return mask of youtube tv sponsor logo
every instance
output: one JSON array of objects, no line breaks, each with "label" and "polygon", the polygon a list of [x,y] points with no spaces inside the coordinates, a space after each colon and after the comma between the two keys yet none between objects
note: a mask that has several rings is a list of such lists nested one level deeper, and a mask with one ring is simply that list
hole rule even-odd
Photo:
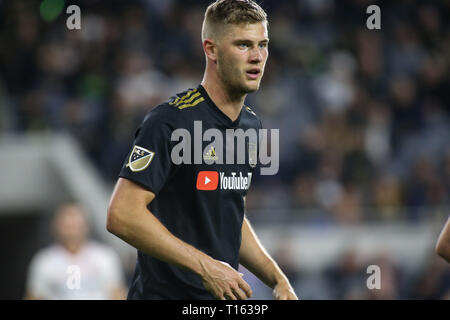
[{"label": "youtube tv sponsor logo", "polygon": [[219,175],[217,171],[201,171],[198,173],[197,182],[197,189],[200,190],[216,190],[218,186],[219,179]]},{"label": "youtube tv sponsor logo", "polygon": [[237,173],[232,171],[230,175],[225,175],[225,172],[209,171],[199,171],[197,178],[197,190],[215,190],[219,188],[222,190],[246,190],[249,188],[251,181],[252,173],[248,173],[248,176],[243,176],[241,172]]}]

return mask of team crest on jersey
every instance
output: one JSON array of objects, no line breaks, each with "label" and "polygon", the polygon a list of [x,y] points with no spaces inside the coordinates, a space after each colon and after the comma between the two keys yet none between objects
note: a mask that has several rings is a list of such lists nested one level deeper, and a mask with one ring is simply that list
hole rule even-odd
[{"label": "team crest on jersey", "polygon": [[155,153],[151,151],[141,147],[135,145],[130,155],[128,162],[127,167],[129,167],[131,171],[136,172],[146,169],[151,162],[155,154]]},{"label": "team crest on jersey", "polygon": [[256,166],[257,162],[257,144],[255,143],[249,142],[248,145],[248,149],[249,165],[253,168]]},{"label": "team crest on jersey", "polygon": [[210,146],[212,147],[204,154],[204,157],[203,157],[205,161],[208,160],[212,160],[217,161],[218,159],[218,157],[215,150],[214,146]]}]

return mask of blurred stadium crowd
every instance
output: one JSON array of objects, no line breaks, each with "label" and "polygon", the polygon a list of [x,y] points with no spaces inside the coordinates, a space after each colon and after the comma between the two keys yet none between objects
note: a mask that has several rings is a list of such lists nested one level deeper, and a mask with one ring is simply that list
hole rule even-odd
[{"label": "blurred stadium crowd", "polygon": [[[287,242],[274,252],[274,258],[286,274],[301,299],[314,300],[330,300],[396,300],[400,299],[417,300],[425,300],[429,299],[438,300],[450,300],[450,272],[448,264],[444,260],[430,254],[429,258],[424,263],[422,267],[416,270],[411,269],[399,262],[390,254],[382,251],[369,260],[362,259],[356,250],[351,249],[341,252],[334,262],[314,272],[306,272],[297,266],[293,261],[292,248],[296,244]],[[245,269],[243,269],[246,279],[253,289],[256,299],[271,299],[271,290],[260,282]],[[381,273],[380,289],[374,290],[367,290],[366,283],[368,277],[367,268],[370,264],[380,267]]]},{"label": "blurred stadium crowd", "polygon": [[[365,24],[368,1],[327,1],[268,1],[262,4],[270,15],[270,56],[261,90],[249,97],[247,103],[256,110],[266,128],[280,128],[280,171],[278,176],[256,180],[249,201],[249,207],[319,208],[326,220],[345,222],[370,218],[371,214],[364,207],[376,207],[377,217],[392,219],[400,215],[414,219],[424,214],[418,207],[448,205],[450,190],[449,111],[450,4],[445,1],[399,1],[382,3],[382,30],[368,30]],[[200,83],[204,69],[204,58],[199,37],[203,11],[208,1],[111,1],[107,7],[97,1],[78,1],[83,11],[81,31],[71,31],[64,27],[66,16],[63,12],[53,24],[38,17],[39,1],[10,1],[3,4],[1,65],[2,109],[2,131],[49,131],[68,130],[73,133],[107,179],[114,181],[131,143],[134,131],[146,112],[178,91]],[[265,188],[265,180],[270,180],[271,189]],[[398,207],[409,208],[399,212]]]},{"label": "blurred stadium crowd", "polygon": [[[262,6],[269,14],[270,55],[260,91],[248,97],[247,102],[261,118],[265,128],[280,129],[280,170],[277,176],[256,177],[247,200],[249,212],[274,220],[273,209],[279,209],[276,220],[299,215],[312,221],[347,224],[361,221],[406,219],[412,221],[424,219],[448,207],[450,200],[450,23],[450,1],[422,1],[308,0],[302,1],[263,1]],[[1,1],[0,94],[0,132],[46,132],[69,131],[75,136],[106,179],[113,184],[133,140],[134,131],[148,111],[177,92],[197,85],[202,79],[205,60],[201,46],[200,33],[204,9],[210,1],[152,0],[130,1],[109,0],[107,5],[99,0],[72,1],[82,8],[81,30],[68,30],[65,25],[66,15],[64,11],[53,21],[45,21],[39,14],[39,1]],[[433,261],[428,270],[435,278],[418,281],[415,297],[443,297],[440,286],[450,287],[448,270]],[[352,297],[350,282],[361,275],[350,253],[327,275],[343,285],[332,298]],[[381,30],[368,30],[366,7],[377,3],[381,9]],[[396,291],[386,297],[411,297]]]}]

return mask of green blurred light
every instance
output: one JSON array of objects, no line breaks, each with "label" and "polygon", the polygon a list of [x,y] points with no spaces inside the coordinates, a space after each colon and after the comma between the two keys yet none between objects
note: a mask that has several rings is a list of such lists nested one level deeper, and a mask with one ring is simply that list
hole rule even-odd
[{"label": "green blurred light", "polygon": [[57,18],[63,9],[65,4],[65,0],[43,0],[40,6],[40,14],[41,18],[47,22],[51,22]]},{"label": "green blurred light", "polygon": [[99,74],[91,73],[83,76],[80,83],[78,87],[79,94],[82,96],[92,98],[99,98],[103,97],[106,93],[107,87],[107,82],[104,76]]}]

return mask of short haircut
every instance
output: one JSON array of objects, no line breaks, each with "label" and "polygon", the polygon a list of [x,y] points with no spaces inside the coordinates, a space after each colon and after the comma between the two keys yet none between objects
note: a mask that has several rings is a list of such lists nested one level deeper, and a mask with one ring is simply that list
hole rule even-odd
[{"label": "short haircut", "polygon": [[217,0],[209,5],[205,13],[202,29],[202,41],[203,41],[216,35],[223,29],[224,25],[247,23],[267,22],[267,14],[257,3],[251,0]]}]

